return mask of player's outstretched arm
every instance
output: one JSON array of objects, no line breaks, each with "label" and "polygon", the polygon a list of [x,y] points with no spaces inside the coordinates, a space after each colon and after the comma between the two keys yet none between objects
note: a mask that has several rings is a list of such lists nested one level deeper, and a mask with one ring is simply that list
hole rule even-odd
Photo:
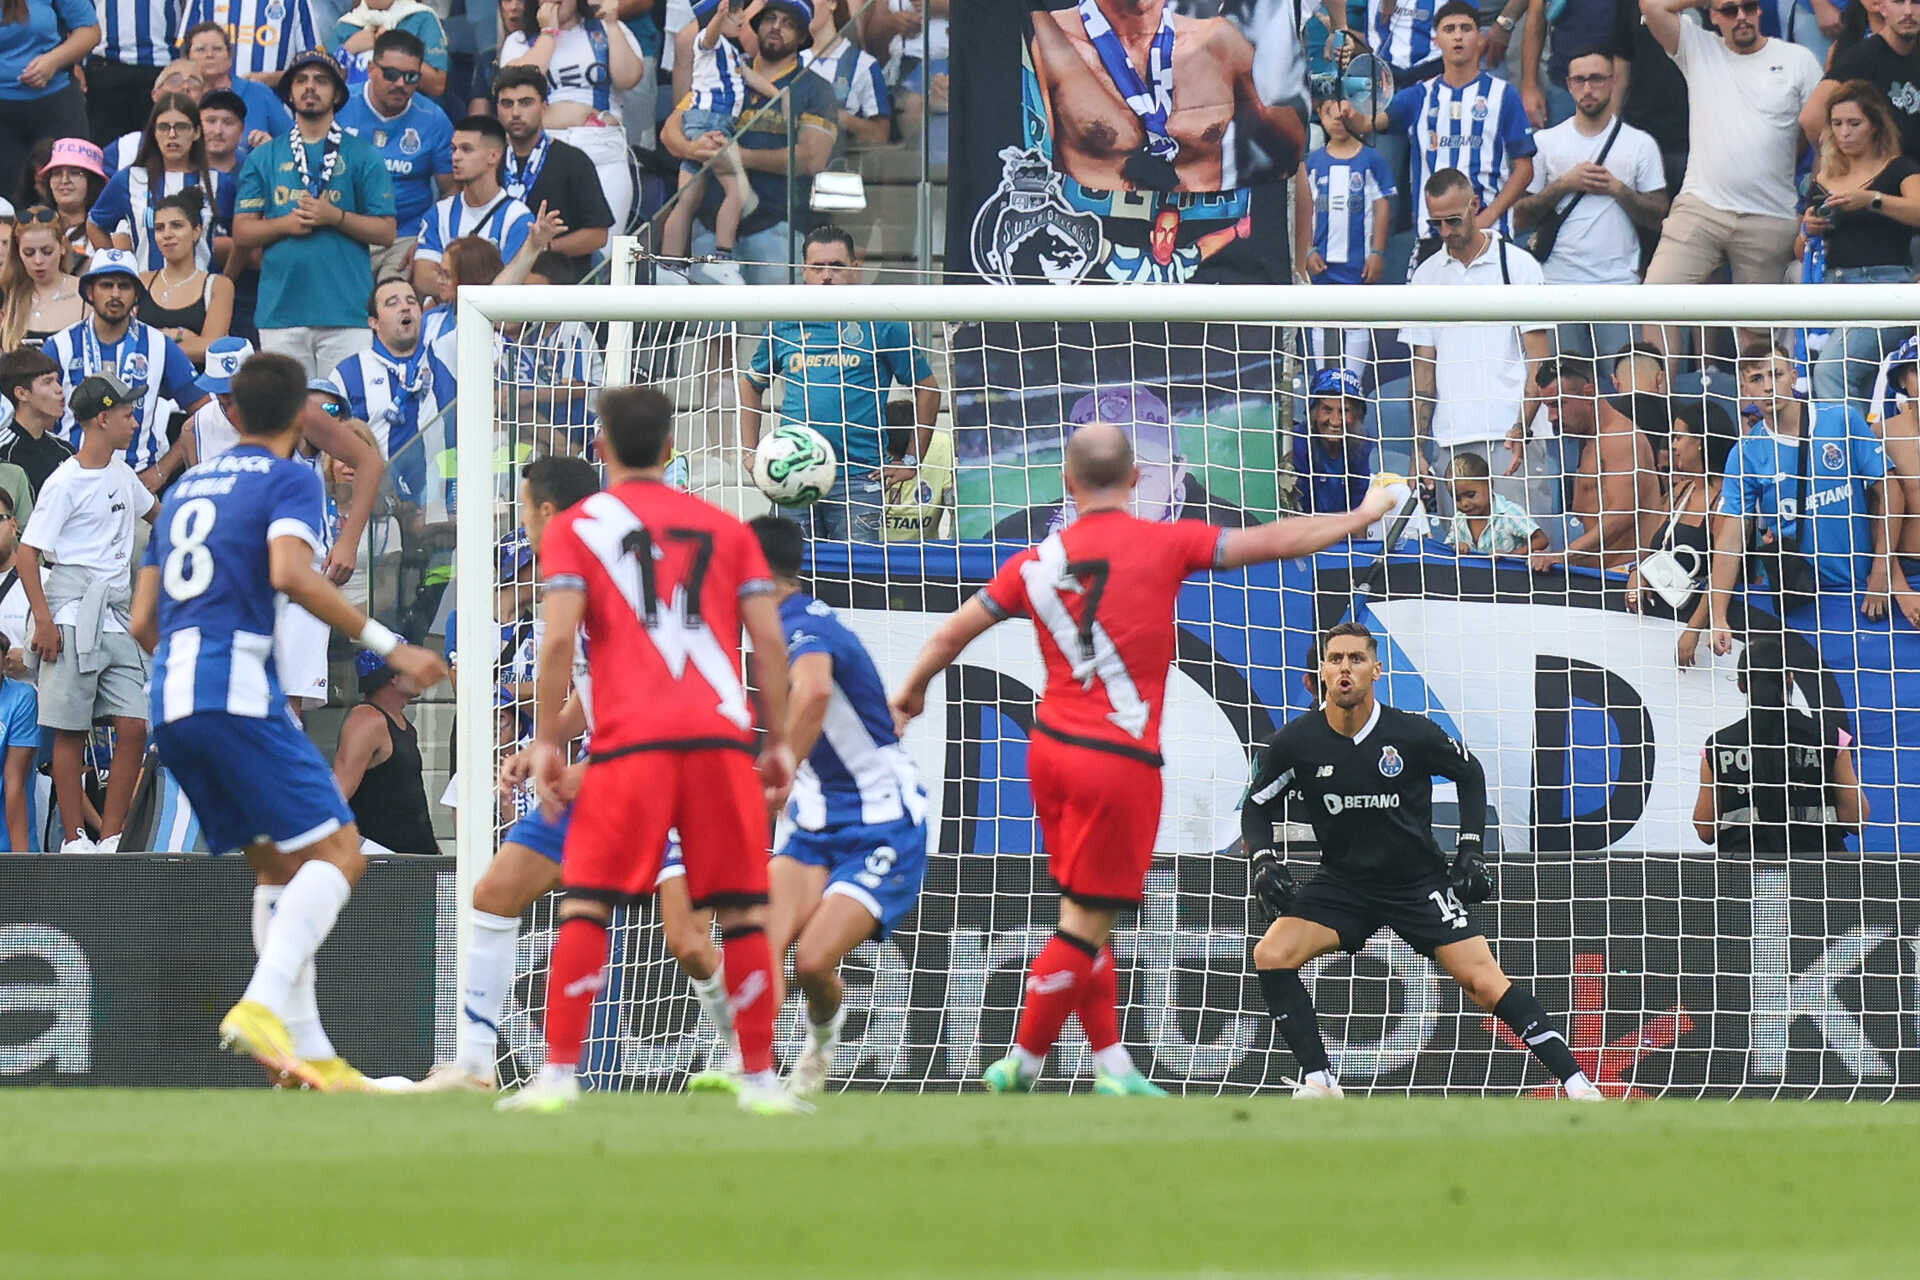
[{"label": "player's outstretched arm", "polygon": [[1398,504],[1388,487],[1400,480],[1398,476],[1377,475],[1360,507],[1340,515],[1286,517],[1263,525],[1229,531],[1221,543],[1218,568],[1233,569],[1256,563],[1300,558],[1360,534],[1393,511]]},{"label": "player's outstretched arm", "polygon": [[923,647],[909,676],[890,702],[897,733],[903,733],[906,726],[924,710],[926,690],[933,677],[950,665],[973,640],[1000,621],[976,596],[968,601],[941,623]]},{"label": "player's outstretched arm", "polygon": [[298,536],[284,535],[272,538],[269,545],[271,585],[322,622],[384,657],[391,667],[410,678],[424,691],[447,676],[447,667],[441,656],[421,647],[401,642],[398,636],[346,599],[332,582],[312,566],[314,545]]},{"label": "player's outstretched arm", "polygon": [[130,635],[148,654],[152,654],[157,645],[158,637],[157,608],[160,584],[160,570],[158,566],[150,565],[142,567],[136,579],[130,619]]}]

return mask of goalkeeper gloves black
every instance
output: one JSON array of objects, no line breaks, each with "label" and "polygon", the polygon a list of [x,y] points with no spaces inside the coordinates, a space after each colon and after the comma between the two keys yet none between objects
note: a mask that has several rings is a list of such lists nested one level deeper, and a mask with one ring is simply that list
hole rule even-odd
[{"label": "goalkeeper gloves black", "polygon": [[1251,882],[1253,894],[1270,919],[1277,919],[1285,914],[1297,891],[1297,881],[1274,850],[1260,850],[1252,858]]},{"label": "goalkeeper gloves black", "polygon": [[1475,835],[1463,835],[1458,838],[1456,852],[1448,873],[1449,886],[1463,903],[1470,905],[1486,901],[1494,896],[1495,884],[1492,872],[1484,860],[1482,837]]}]

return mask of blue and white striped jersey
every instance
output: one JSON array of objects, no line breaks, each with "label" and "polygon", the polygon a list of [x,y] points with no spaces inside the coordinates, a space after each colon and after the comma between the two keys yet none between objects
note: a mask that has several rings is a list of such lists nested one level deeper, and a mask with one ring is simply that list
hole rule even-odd
[{"label": "blue and white striped jersey", "polygon": [[1310,153],[1306,161],[1314,208],[1313,247],[1324,258],[1328,268],[1314,283],[1360,283],[1365,261],[1373,245],[1374,201],[1395,195],[1395,187],[1390,169],[1378,151],[1364,145],[1355,156],[1345,159],[1335,158],[1325,147]]},{"label": "blue and white striped jersey", "polygon": [[172,0],[97,0],[96,7],[103,29],[102,40],[94,51],[109,61],[141,67],[160,67],[173,60],[173,49],[184,26],[180,25],[179,6]]},{"label": "blue and white striped jersey", "polygon": [[[204,21],[216,22],[229,33],[234,50],[236,76],[284,70],[296,54],[321,46],[321,39],[309,0],[186,0],[179,29],[185,30]],[[249,127],[260,127],[250,119]]]},{"label": "blue and white striped jersey", "polygon": [[525,243],[533,225],[534,215],[524,203],[503,192],[486,205],[476,208],[468,204],[463,192],[457,191],[435,203],[422,218],[415,233],[419,237],[414,257],[419,260],[437,262],[443,259],[446,247],[459,238],[471,235],[488,240],[499,248],[503,261],[510,261]]},{"label": "blue and white striped jersey", "polygon": [[1386,0],[1368,0],[1367,24],[1372,51],[1387,62],[1396,71],[1406,71],[1420,66],[1437,56],[1433,51],[1432,22],[1436,6],[1429,0],[1409,0],[1389,6]]},{"label": "blue and white striped jersey", "polygon": [[272,655],[278,595],[271,582],[269,544],[274,537],[295,536],[320,551],[324,518],[324,492],[317,475],[308,465],[280,458],[258,444],[245,442],[222,456],[187,470],[170,492],[154,528],[144,563],[160,569],[159,631],[150,696],[152,723],[172,723],[202,711],[256,718],[285,713],[285,700]]},{"label": "blue and white striped jersey", "polygon": [[[161,198],[200,185],[201,173],[163,173],[159,192],[154,190],[147,169],[133,165],[115,172],[89,212],[88,221],[110,236],[118,232],[128,234],[142,269],[157,270],[166,264],[153,238],[153,205]],[[203,269],[211,268],[213,237],[230,233],[238,182],[228,175],[211,169],[211,206],[205,208],[200,241],[196,249],[196,264]]]},{"label": "blue and white striped jersey", "polygon": [[[451,504],[451,482],[431,484],[428,477],[441,478],[441,448],[452,444],[455,379],[423,341],[407,356],[396,356],[376,337],[371,348],[353,355],[333,369],[331,376],[347,396],[352,416],[368,423],[389,464],[395,488],[403,499],[438,513]],[[412,444],[424,431],[431,437],[419,446]]]},{"label": "blue and white striped jersey", "polygon": [[[113,370],[128,384],[145,384],[147,390],[135,413],[140,426],[123,457],[136,473],[151,467],[168,448],[167,417],[161,406],[168,400],[181,409],[192,409],[208,396],[197,386],[195,369],[179,346],[154,327],[135,319],[117,342],[101,343],[91,317],[50,336],[41,349],[60,365],[63,383],[69,395],[86,376],[105,370]],[[77,449],[80,441],[79,427],[68,410],[59,425],[60,436]]]},{"label": "blue and white striped jersey", "polygon": [[877,59],[850,41],[843,41],[824,54],[804,50],[801,56],[802,65],[832,84],[841,108],[857,119],[891,118],[892,103],[883,68]]},{"label": "blue and white striped jersey", "polygon": [[705,47],[696,39],[694,51],[694,65],[689,84],[687,109],[706,111],[736,119],[747,94],[741,72],[743,53],[732,41],[722,35],[711,49]]},{"label": "blue and white striped jersey", "polygon": [[[1391,127],[1408,134],[1415,165],[1408,190],[1418,197],[1432,173],[1447,168],[1461,169],[1472,182],[1483,208],[1492,203],[1510,176],[1514,159],[1533,156],[1536,147],[1518,88],[1485,72],[1467,85],[1455,88],[1440,76],[1397,92],[1388,107]],[[1509,217],[1503,216],[1497,226],[1503,235],[1510,233]],[[1416,228],[1425,234],[1424,208],[1416,214]]]},{"label": "blue and white striped jersey", "polygon": [[927,802],[914,765],[895,734],[885,689],[874,663],[858,638],[843,624],[831,608],[801,591],[781,601],[779,612],[791,662],[811,654],[826,654],[832,661],[834,687],[818,741],[798,769],[788,815],[801,830],[818,831],[854,825],[871,825],[901,820],[922,821]]}]

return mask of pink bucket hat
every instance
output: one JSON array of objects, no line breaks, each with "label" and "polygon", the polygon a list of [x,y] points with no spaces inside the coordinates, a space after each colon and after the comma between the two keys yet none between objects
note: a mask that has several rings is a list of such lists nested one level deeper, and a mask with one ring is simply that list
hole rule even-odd
[{"label": "pink bucket hat", "polygon": [[62,167],[76,167],[105,178],[104,157],[101,148],[89,141],[79,138],[61,138],[53,143],[49,160],[40,171],[40,176],[44,176],[52,169]]}]

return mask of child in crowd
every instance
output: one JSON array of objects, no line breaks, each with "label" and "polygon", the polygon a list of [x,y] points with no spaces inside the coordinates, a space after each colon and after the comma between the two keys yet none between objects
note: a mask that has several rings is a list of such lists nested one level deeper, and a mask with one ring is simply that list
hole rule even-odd
[{"label": "child in crowd", "polygon": [[[689,141],[714,132],[733,137],[748,90],[765,98],[778,98],[779,89],[751,68],[739,42],[745,29],[745,0],[707,0],[695,8],[695,17],[705,24],[694,46],[695,61],[682,130]],[[724,264],[732,258],[741,219],[751,211],[752,191],[736,150],[730,147],[718,156],[712,166],[725,195],[714,220],[715,257]],[[694,215],[705,198],[705,178],[700,164],[684,160],[680,167],[677,196],[666,222],[662,240],[663,253],[670,258],[685,257],[689,250]],[[729,271],[707,272],[718,283],[743,283],[736,266]]]},{"label": "child in crowd", "polygon": [[1549,538],[1523,508],[1510,499],[1493,493],[1488,462],[1476,453],[1456,453],[1447,473],[1454,511],[1448,541],[1457,551],[1487,555],[1521,555],[1549,549]]}]

